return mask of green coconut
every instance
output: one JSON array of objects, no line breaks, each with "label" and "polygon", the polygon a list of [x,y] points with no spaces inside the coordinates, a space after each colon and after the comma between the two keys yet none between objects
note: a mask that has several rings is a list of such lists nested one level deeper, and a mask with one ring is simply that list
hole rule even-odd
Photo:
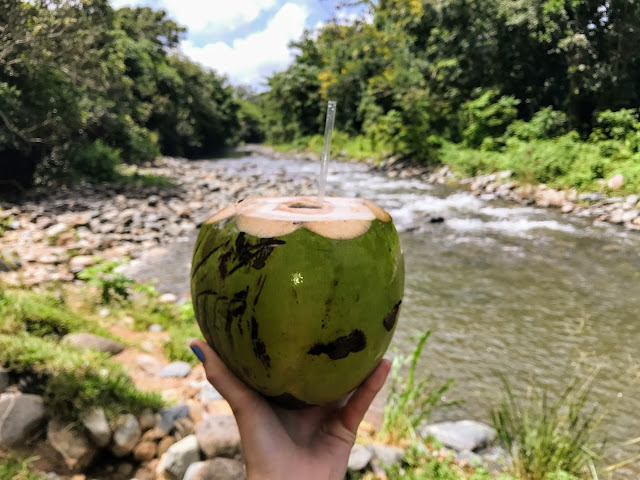
[{"label": "green coconut", "polygon": [[375,367],[387,349],[396,325],[404,289],[404,262],[397,232],[388,213],[368,200],[328,197],[321,205],[309,198],[287,197],[283,198],[251,198],[225,208],[209,219],[201,228],[195,246],[191,271],[191,291],[198,324],[206,340],[232,371],[248,385],[268,398],[287,406],[321,405],[337,400],[356,388]]}]

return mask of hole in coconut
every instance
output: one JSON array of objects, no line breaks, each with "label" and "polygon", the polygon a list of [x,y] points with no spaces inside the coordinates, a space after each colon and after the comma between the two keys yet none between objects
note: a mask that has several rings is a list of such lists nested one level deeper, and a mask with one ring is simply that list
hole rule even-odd
[{"label": "hole in coconut", "polygon": [[319,205],[310,204],[298,203],[291,203],[293,204],[288,204],[287,207],[295,209],[320,209],[323,207]]}]

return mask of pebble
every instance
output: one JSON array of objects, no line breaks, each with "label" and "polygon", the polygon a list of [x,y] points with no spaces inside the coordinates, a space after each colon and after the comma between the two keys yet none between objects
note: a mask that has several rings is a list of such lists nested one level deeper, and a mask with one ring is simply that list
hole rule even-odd
[{"label": "pebble", "polygon": [[174,424],[176,420],[189,416],[189,406],[185,405],[180,405],[161,410],[160,413],[161,417],[157,424],[158,428],[163,431],[169,433],[174,429]]}]

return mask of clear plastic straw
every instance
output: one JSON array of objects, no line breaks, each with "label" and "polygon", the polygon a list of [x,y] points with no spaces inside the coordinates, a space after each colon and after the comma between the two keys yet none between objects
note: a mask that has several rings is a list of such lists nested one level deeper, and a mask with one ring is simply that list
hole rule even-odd
[{"label": "clear plastic straw", "polygon": [[321,205],[324,199],[328,171],[328,166],[331,150],[332,134],[335,122],[336,108],[336,101],[329,101],[328,103],[323,146],[321,161],[322,162],[319,180],[318,201]]}]

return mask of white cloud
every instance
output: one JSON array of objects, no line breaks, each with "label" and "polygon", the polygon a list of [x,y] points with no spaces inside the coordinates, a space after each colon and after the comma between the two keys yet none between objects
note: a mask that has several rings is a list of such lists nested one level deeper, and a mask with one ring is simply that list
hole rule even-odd
[{"label": "white cloud", "polygon": [[[171,18],[181,25],[186,26],[191,33],[204,33],[208,32],[215,33],[231,31],[237,27],[251,23],[259,16],[261,12],[270,9],[276,5],[277,0],[159,0],[153,7],[166,10]],[[111,0],[112,5],[116,8],[127,6],[139,5],[147,3],[142,0]]]},{"label": "white cloud", "polygon": [[223,42],[217,42],[198,47],[188,41],[183,43],[182,50],[190,58],[221,73],[227,74],[232,82],[238,84],[247,84],[255,86],[265,77],[278,70],[286,68],[290,63],[294,54],[288,48],[289,41],[300,38],[304,30],[309,13],[304,7],[287,2],[268,23],[263,31],[253,33],[244,38],[234,40],[230,46]]}]

